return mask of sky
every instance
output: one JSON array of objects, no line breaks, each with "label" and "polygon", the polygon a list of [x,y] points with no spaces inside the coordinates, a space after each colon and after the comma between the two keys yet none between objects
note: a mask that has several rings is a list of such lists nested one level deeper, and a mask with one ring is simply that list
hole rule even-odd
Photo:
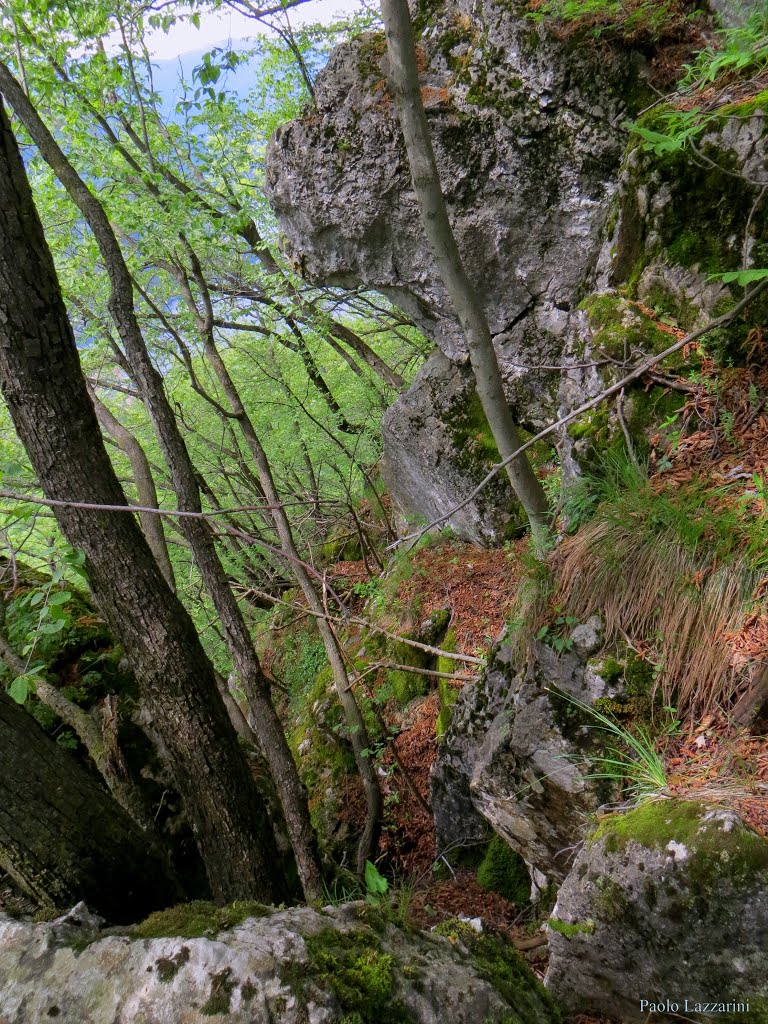
[{"label": "sky", "polygon": [[[231,41],[235,43],[259,32],[265,33],[263,26],[235,12],[225,10],[214,13],[201,13],[201,21],[199,30],[187,21],[175,24],[167,34],[159,30],[152,32],[147,38],[151,55],[158,61],[170,60],[187,53],[204,50]],[[296,26],[309,22],[328,22],[336,15],[348,14],[360,8],[359,0],[311,0],[290,12],[291,23]]]}]

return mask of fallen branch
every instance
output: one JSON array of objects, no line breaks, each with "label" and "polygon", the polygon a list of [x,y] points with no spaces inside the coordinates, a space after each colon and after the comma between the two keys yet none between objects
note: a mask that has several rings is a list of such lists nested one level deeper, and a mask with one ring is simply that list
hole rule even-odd
[{"label": "fallen branch", "polygon": [[397,642],[401,642],[430,654],[469,664],[485,665],[484,659],[468,655],[451,652],[416,641],[390,632],[358,616],[348,615],[344,617],[333,616],[316,612],[294,602],[289,602],[254,588],[248,588],[247,593],[263,598],[275,604],[318,618],[324,619],[335,624],[355,624],[371,630]]}]

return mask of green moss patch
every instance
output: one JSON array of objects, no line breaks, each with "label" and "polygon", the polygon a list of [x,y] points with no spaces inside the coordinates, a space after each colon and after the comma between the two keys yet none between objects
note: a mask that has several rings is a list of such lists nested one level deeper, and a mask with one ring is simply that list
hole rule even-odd
[{"label": "green moss patch", "polygon": [[556,918],[550,918],[547,923],[548,927],[552,930],[562,935],[569,940],[575,936],[585,934],[590,935],[594,933],[596,927],[595,922],[590,919],[583,922],[572,923],[563,921]]},{"label": "green moss patch", "polygon": [[726,831],[721,820],[704,820],[709,808],[697,801],[648,800],[631,812],[606,818],[591,838],[591,842],[602,841],[608,853],[622,852],[631,842],[653,850],[664,851],[671,842],[685,846],[689,852],[686,864],[691,881],[701,893],[707,893],[719,880],[728,880],[739,885],[751,881],[763,885],[768,881],[768,842],[739,823]]},{"label": "green moss patch", "polygon": [[346,1018],[357,1020],[362,1024],[413,1024],[413,1016],[394,998],[396,965],[393,957],[383,951],[378,937],[371,931],[347,934],[329,929],[306,939],[309,962],[308,967],[309,974],[321,987],[329,989],[334,993]]},{"label": "green moss patch", "polygon": [[179,937],[194,938],[215,934],[238,925],[248,918],[257,918],[268,917],[272,912],[271,908],[254,901],[237,901],[225,906],[219,906],[209,901],[192,901],[153,913],[148,918],[131,929],[131,936],[138,938],[149,939],[161,937]]},{"label": "green moss patch", "polygon": [[491,841],[477,872],[476,881],[483,887],[497,893],[520,907],[526,907],[530,901],[530,879],[523,860],[502,837],[497,835]]}]

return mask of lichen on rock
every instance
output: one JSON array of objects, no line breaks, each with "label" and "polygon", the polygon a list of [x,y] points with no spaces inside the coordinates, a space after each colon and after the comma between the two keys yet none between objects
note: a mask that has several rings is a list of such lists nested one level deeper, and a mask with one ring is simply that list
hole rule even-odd
[{"label": "lichen on rock", "polygon": [[[370,926],[371,908],[362,903],[317,911],[306,907],[242,916],[243,908],[179,909],[163,920],[166,929],[175,922],[187,933],[192,920],[194,936],[157,935],[158,922],[117,934],[100,932],[98,920],[76,927],[70,919],[41,925],[0,917],[0,975],[4,980],[2,1019],[9,1024],[25,1024],[54,1017],[68,1024],[204,1024],[213,1018],[235,1024],[433,1024],[447,1020],[462,1024],[478,1023],[553,1024],[560,1018],[553,1000],[510,946],[489,937],[474,948],[442,937],[404,932],[382,918]],[[212,926],[207,934],[199,931],[205,921]]]},{"label": "lichen on rock", "polygon": [[546,983],[570,1011],[600,1013],[629,1022],[646,1020],[639,1001],[654,992],[701,1002],[739,1000],[752,1004],[768,995],[768,960],[763,943],[768,919],[768,842],[747,828],[736,814],[719,805],[689,800],[653,799],[626,813],[607,816],[585,844],[560,890],[550,926],[550,963]]}]

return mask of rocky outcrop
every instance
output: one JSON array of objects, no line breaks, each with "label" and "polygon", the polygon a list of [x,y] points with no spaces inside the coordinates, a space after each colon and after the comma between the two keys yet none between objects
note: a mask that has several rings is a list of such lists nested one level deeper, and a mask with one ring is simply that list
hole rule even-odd
[{"label": "rocky outcrop", "polygon": [[[520,4],[497,1],[479,5],[462,0],[452,5],[426,4],[415,22],[421,33],[419,56],[423,66],[423,94],[446,198],[461,252],[487,312],[509,392],[527,426],[543,425],[557,407],[557,377],[537,367],[561,364],[571,315],[598,258],[625,142],[620,125],[636,87],[637,65],[630,54],[597,57],[589,49],[560,42],[545,28],[526,19]],[[306,279],[323,284],[363,286],[383,292],[401,306],[454,363],[466,360],[465,342],[421,227],[396,115],[386,87],[387,67],[383,34],[363,36],[335,49],[316,83],[317,112],[281,128],[270,143],[267,158],[267,193],[279,221],[288,255]],[[466,373],[433,362],[389,414],[384,426],[391,494],[407,513],[431,519],[433,510],[449,505],[456,485],[463,487],[462,498],[485,474],[484,462],[464,452],[464,465],[441,487],[447,452],[432,443],[403,442],[409,425],[439,420],[451,404],[430,400],[440,374],[449,395]],[[464,536],[483,542],[475,523],[483,521],[488,502],[470,504],[451,524]],[[483,532],[496,536],[497,524],[491,521]],[[447,425],[434,433],[438,442],[451,428]]]},{"label": "rocky outcrop", "polygon": [[[687,329],[729,300],[729,290],[711,281],[711,273],[764,263],[768,248],[764,217],[757,216],[761,189],[768,182],[764,122],[751,100],[696,141],[703,159],[692,161],[689,150],[646,154],[621,125],[646,103],[644,58],[618,47],[594,47],[526,17],[527,5],[517,2],[435,4],[423,1],[415,17],[425,102],[442,182],[460,249],[487,312],[509,397],[526,429],[537,429],[594,396],[617,377],[619,364],[643,349],[604,353],[580,304],[592,292],[615,295],[618,286]],[[399,304],[454,364],[465,361],[465,344],[421,228],[395,112],[386,87],[387,65],[383,35],[366,35],[337,48],[317,81],[317,111],[278,130],[267,154],[267,190],[293,263],[312,282],[377,289]],[[450,396],[463,371],[432,361],[387,416],[384,429],[390,492],[406,514],[429,520],[452,504],[457,488],[464,498],[485,475],[487,462],[470,451],[441,484],[449,457],[453,462],[449,403],[434,399],[442,387]],[[489,502],[472,501],[450,522],[462,535],[482,543],[499,535],[496,520],[481,530]],[[565,430],[557,438],[565,478],[577,472],[586,447]],[[729,25],[740,21],[761,4],[713,0],[714,13]],[[663,108],[654,104],[644,123],[649,130],[664,130]],[[603,438],[621,433],[616,415],[599,416]],[[430,441],[408,435],[447,416]],[[579,425],[579,441],[592,427]]]},{"label": "rocky outcrop", "polygon": [[[452,363],[438,351],[425,364],[407,395],[400,398],[385,413],[382,423],[384,450],[381,474],[389,492],[396,494],[400,507],[431,522],[449,512],[465,498],[500,457],[484,418],[469,366]],[[451,517],[451,525],[458,536],[480,544],[499,543],[513,518],[516,502],[505,474],[499,474],[489,487]]]},{"label": "rocky outcrop", "polygon": [[[436,1024],[449,1020],[462,1024],[553,1024],[557,1017],[550,999],[514,951],[489,936],[480,940],[474,954],[464,943],[426,934],[416,935],[396,929],[365,903],[317,911],[305,907],[279,911],[257,905],[233,904],[229,909],[196,903],[154,915],[132,934],[100,933],[100,922],[81,904],[62,919],[41,925],[0,917],[1,1024],[30,1024],[54,1019],[63,1024],[204,1024],[212,1019],[241,1024]],[[222,915],[230,915],[229,929],[221,930]]]},{"label": "rocky outcrop", "polygon": [[[599,61],[587,50],[559,42],[544,28],[526,19],[521,4],[496,2],[480,5],[463,0],[452,4],[424,4],[417,20],[424,99],[446,198],[462,254],[487,311],[491,329],[505,355],[532,357],[535,346],[524,341],[536,321],[541,337],[557,333],[596,258],[625,141],[619,125],[634,73],[630,57]],[[366,35],[336,48],[316,84],[317,113],[278,129],[267,154],[267,192],[285,237],[287,251],[309,280],[325,284],[364,285],[390,295],[451,358],[458,359],[467,349],[422,229],[396,116],[386,85],[387,68],[383,35]]]},{"label": "rocky outcrop", "polygon": [[601,1014],[626,1022],[645,1021],[658,1003],[665,1007],[656,1019],[670,1020],[674,1011],[700,1020],[696,1003],[742,1003],[715,1011],[718,1019],[762,1020],[758,1005],[768,1005],[768,955],[764,946],[768,919],[768,841],[749,830],[733,812],[696,802],[660,800],[646,803],[626,814],[608,817],[582,849],[560,891],[549,925],[550,961],[546,983],[571,1011]]},{"label": "rocky outcrop", "polygon": [[576,844],[587,832],[589,815],[614,795],[610,786],[587,777],[591,772],[586,758],[597,749],[591,723],[568,698],[591,704],[597,699],[618,696],[624,684],[620,668],[592,657],[601,645],[598,620],[573,629],[567,649],[560,654],[544,643],[534,643],[529,664],[520,670],[509,645],[500,647],[483,678],[465,686],[455,707],[452,722],[441,744],[430,782],[438,849],[471,846],[485,840],[491,830],[505,838],[511,847],[525,859],[537,885],[561,881],[567,874]]}]

